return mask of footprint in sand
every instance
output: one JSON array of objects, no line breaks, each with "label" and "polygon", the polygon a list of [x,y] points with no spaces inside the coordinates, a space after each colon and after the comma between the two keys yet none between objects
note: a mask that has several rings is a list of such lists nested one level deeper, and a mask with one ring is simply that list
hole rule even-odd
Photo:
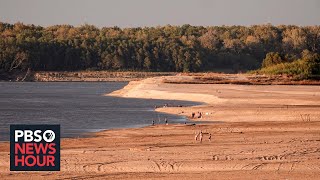
[{"label": "footprint in sand", "polygon": [[224,156],[223,154],[223,156],[215,155],[211,158],[215,161],[222,160],[228,160],[226,161],[233,160],[233,158],[232,158],[228,155]]},{"label": "footprint in sand", "polygon": [[276,161],[283,160],[286,158],[284,156],[280,156],[277,155],[273,156],[266,156],[260,157],[261,160],[268,161]]}]

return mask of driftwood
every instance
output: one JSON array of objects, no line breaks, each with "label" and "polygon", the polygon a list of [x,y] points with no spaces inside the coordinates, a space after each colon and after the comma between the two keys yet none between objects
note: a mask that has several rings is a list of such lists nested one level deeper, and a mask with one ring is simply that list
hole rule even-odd
[{"label": "driftwood", "polygon": [[22,79],[21,81],[24,81],[28,75],[29,75],[31,71],[30,72],[30,68],[29,67],[25,75]]}]

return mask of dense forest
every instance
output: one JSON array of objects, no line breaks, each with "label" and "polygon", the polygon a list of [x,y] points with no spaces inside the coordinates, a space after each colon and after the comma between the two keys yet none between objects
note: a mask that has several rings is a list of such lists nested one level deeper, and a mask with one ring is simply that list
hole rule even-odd
[{"label": "dense forest", "polygon": [[34,71],[64,71],[87,70],[154,71],[196,72],[203,71],[236,72],[241,72],[284,63],[292,63],[308,58],[313,64],[313,70],[318,73],[316,66],[319,66],[320,42],[320,26],[301,27],[297,26],[287,26],[257,25],[248,27],[242,26],[221,26],[207,27],[186,25],[180,26],[173,26],[134,28],[128,28],[108,27],[100,28],[90,25],[76,27],[69,25],[59,25],[44,27],[32,25],[0,23],[0,71],[5,72],[33,70]]}]

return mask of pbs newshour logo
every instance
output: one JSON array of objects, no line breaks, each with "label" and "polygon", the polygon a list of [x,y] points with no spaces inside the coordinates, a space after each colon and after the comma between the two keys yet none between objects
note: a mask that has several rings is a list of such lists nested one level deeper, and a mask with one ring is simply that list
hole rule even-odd
[{"label": "pbs newshour logo", "polygon": [[60,171],[60,125],[10,125],[10,170],[13,171]]}]

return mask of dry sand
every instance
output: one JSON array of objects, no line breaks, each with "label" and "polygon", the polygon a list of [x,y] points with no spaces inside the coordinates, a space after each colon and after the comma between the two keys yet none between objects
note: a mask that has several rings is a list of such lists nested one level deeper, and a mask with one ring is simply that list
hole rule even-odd
[{"label": "dry sand", "polygon": [[[169,79],[178,80],[184,80],[193,77],[175,76],[173,77],[159,77],[146,79],[138,82],[131,82],[124,89],[111,93],[115,96],[138,98],[169,99],[195,101],[204,103],[203,105],[191,107],[168,107],[156,109],[162,112],[178,114],[190,117],[192,112],[202,112],[203,117],[192,119],[196,121],[208,120],[207,124],[169,125],[159,125],[142,128],[104,131],[91,138],[67,139],[62,140],[61,172],[9,172],[9,143],[0,143],[0,179],[38,179],[42,178],[51,179],[151,179],[287,179],[319,179],[320,172],[320,86],[259,86],[200,84],[167,84],[162,82]],[[204,131],[204,139],[202,143],[194,140],[196,132]],[[212,141],[208,140],[208,133],[212,133]]]}]

